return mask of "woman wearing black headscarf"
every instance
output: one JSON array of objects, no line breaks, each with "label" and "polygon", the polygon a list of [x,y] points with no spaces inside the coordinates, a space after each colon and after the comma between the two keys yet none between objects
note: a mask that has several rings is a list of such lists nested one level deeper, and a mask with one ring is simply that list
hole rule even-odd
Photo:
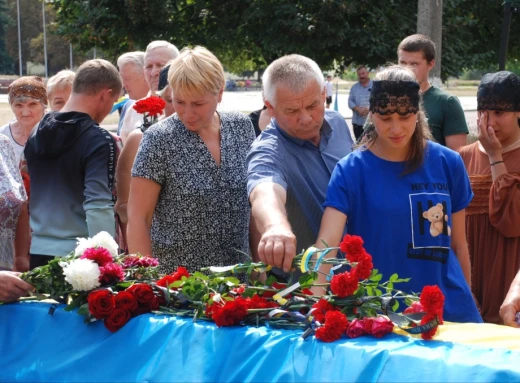
[{"label": "woman wearing black headscarf", "polygon": [[482,317],[486,322],[501,323],[499,308],[520,266],[520,77],[510,72],[488,73],[483,77],[477,93],[478,111],[479,140],[473,144],[460,148],[459,151],[464,161],[475,196],[466,211],[466,222],[468,242],[472,267],[472,290],[481,308]]}]

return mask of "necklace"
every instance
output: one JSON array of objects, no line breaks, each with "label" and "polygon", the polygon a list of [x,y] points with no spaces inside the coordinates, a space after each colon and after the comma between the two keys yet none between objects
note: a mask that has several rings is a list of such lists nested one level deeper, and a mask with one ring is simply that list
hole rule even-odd
[{"label": "necklace", "polygon": [[503,152],[519,143],[520,141],[520,139],[518,139],[518,140],[504,148],[502,148],[502,152]]}]

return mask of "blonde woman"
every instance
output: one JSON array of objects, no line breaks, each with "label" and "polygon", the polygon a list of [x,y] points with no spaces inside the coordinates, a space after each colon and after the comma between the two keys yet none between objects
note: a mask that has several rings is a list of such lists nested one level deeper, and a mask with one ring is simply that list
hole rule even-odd
[{"label": "blonde woman", "polygon": [[237,251],[248,252],[249,217],[250,213],[246,184],[246,155],[254,138],[253,127],[248,117],[236,112],[217,112],[217,105],[221,100],[225,85],[223,66],[213,54],[203,47],[183,48],[179,57],[172,62],[168,77],[176,114],[154,125],[145,132],[133,167],[128,206],[128,227],[127,232],[129,251],[152,255],[158,258],[163,272],[170,272],[177,266],[182,265],[193,271],[205,266],[233,264],[244,260],[243,255]]},{"label": "blonde woman", "polygon": [[52,77],[47,81],[47,92],[49,103],[49,107],[51,111],[60,111],[66,103],[71,95],[72,89],[72,85],[74,80],[75,74],[73,71],[67,70],[62,70]]}]

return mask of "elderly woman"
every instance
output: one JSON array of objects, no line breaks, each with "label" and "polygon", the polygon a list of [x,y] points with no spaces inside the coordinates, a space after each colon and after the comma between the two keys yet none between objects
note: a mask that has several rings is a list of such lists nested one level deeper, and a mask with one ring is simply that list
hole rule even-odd
[{"label": "elderly woman", "polygon": [[458,154],[432,141],[420,101],[419,86],[413,73],[404,67],[392,66],[377,74],[370,97],[370,111],[360,149],[349,154],[338,163],[331,177],[324,205],[325,209],[317,242],[320,247],[323,242],[333,246],[338,245],[344,232],[362,237],[377,269],[386,276],[396,273],[405,278],[410,277],[410,281],[399,285],[400,290],[406,292],[420,292],[425,285],[438,285],[445,295],[444,318],[449,321],[460,322],[481,322],[470,288],[471,276],[465,226],[465,209],[473,197],[462,159]]},{"label": "elderly woman", "polygon": [[62,70],[48,80],[47,85],[47,92],[49,103],[49,107],[51,111],[60,111],[68,100],[72,91],[72,85],[74,80],[75,74],[73,71],[67,70]]},{"label": "elderly woman", "polygon": [[172,62],[168,76],[176,114],[156,124],[145,132],[133,167],[128,210],[128,236],[129,251],[152,255],[158,258],[162,272],[170,272],[180,264],[193,271],[205,266],[233,264],[244,260],[244,252],[248,251],[249,206],[246,185],[246,155],[254,138],[254,132],[249,118],[237,112],[217,112],[217,105],[221,101],[225,84],[223,67],[217,58],[202,46],[191,49],[183,49],[180,56]]},{"label": "elderly woman", "polygon": [[472,267],[472,287],[474,295],[481,306],[481,314],[486,322],[500,323],[500,307],[520,266],[520,84],[520,77],[510,72],[503,71],[487,74],[483,77],[478,89],[477,95],[479,138],[477,142],[459,149],[467,170],[475,197],[467,210],[466,226]]},{"label": "elderly woman", "polygon": [[8,99],[12,110],[16,118],[10,121],[7,125],[0,127],[0,134],[7,136],[15,152],[16,163],[19,164],[27,140],[32,130],[39,122],[45,114],[47,103],[47,93],[42,78],[35,76],[26,76],[16,80],[8,87]]},{"label": "elderly woman", "polygon": [[29,268],[29,220],[27,206],[27,197],[20,172],[18,168],[18,162],[16,162],[14,150],[8,138],[0,133],[0,270],[6,270],[27,271]]}]

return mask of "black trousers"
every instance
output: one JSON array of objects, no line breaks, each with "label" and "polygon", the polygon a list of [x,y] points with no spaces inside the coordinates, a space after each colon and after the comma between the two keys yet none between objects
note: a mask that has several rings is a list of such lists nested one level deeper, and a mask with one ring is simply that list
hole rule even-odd
[{"label": "black trousers", "polygon": [[352,123],[354,133],[356,140],[356,141],[360,138],[363,133],[363,125],[353,124]]}]

